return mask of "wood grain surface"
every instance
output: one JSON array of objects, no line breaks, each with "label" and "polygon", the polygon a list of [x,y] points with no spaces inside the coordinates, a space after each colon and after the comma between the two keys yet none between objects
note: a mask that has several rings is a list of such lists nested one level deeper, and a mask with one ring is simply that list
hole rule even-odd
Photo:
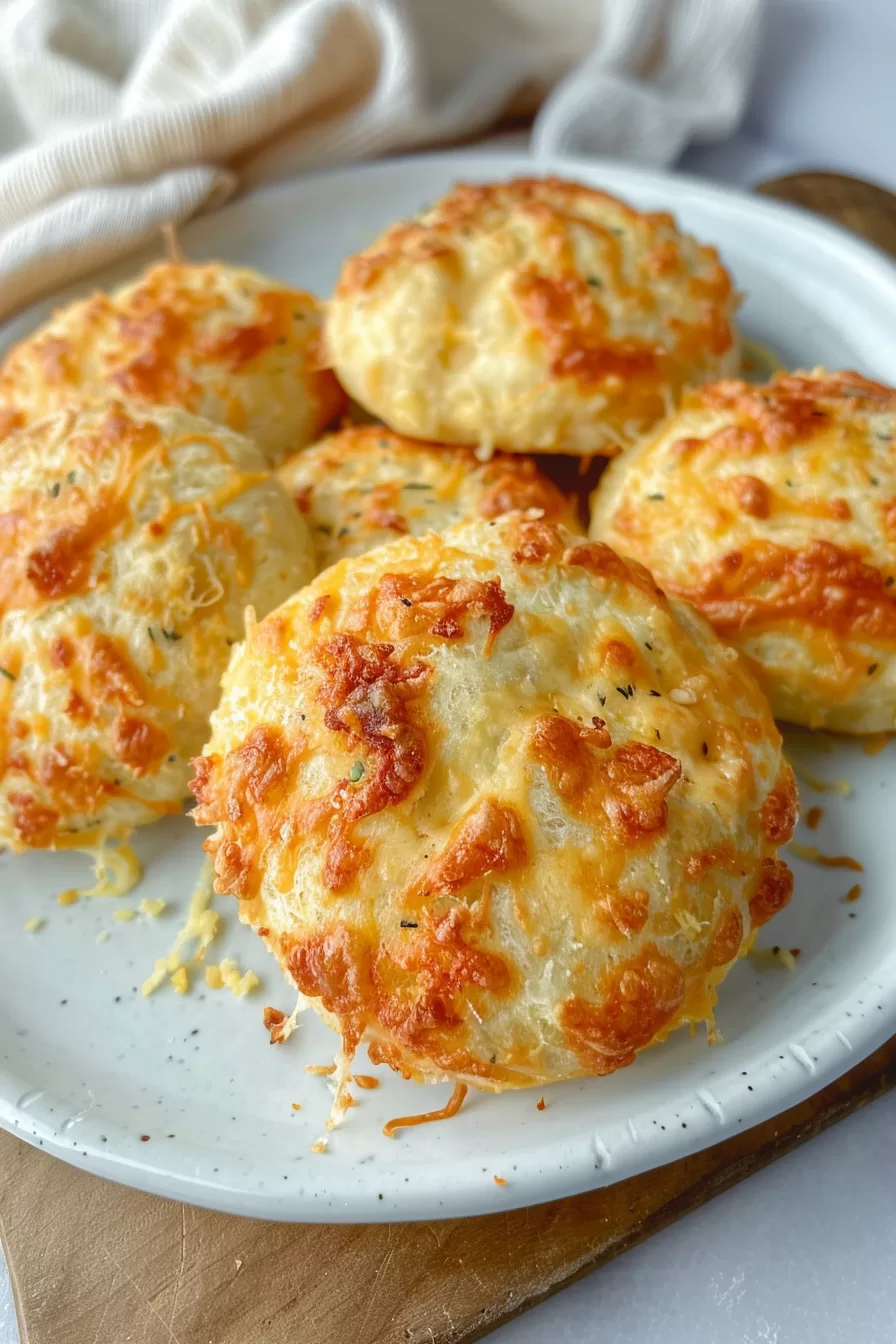
[{"label": "wood grain surface", "polygon": [[890,191],[867,181],[839,174],[817,171],[800,173],[771,180],[758,186],[757,191],[824,215],[844,227],[863,236],[866,240],[896,256],[896,198]]},{"label": "wood grain surface", "polygon": [[[0,1134],[0,1234],[7,1256],[24,1344],[298,1344],[455,1344],[476,1339],[782,1155],[896,1084],[896,1038],[837,1082],[787,1113],[702,1153],[600,1191],[540,1207],[475,1219],[375,1226],[314,1226],[251,1222],[143,1195],[65,1166],[8,1135]],[[765,184],[759,190],[822,212],[896,253],[896,198],[874,185],[826,173],[807,173]]]}]

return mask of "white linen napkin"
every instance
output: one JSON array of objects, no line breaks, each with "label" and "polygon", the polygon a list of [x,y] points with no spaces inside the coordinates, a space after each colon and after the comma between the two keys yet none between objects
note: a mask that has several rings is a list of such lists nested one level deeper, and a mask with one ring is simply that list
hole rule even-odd
[{"label": "white linen napkin", "polygon": [[0,316],[151,241],[164,221],[180,222],[241,190],[305,170],[481,133],[508,111],[538,111],[531,146],[536,154],[605,154],[653,165],[670,163],[689,141],[712,141],[729,135],[742,112],[757,46],[762,0],[5,0],[0,0],[0,80],[33,140],[0,164]]}]

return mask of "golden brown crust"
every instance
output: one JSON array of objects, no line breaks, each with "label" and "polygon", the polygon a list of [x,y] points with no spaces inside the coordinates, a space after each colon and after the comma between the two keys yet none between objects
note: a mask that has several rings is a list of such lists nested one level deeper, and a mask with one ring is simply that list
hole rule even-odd
[{"label": "golden brown crust", "polygon": [[[335,635],[314,648],[313,657],[326,675],[319,694],[324,707],[324,725],[331,731],[346,735],[347,742],[361,753],[363,776],[352,793],[347,791],[352,778],[337,782],[329,808],[335,813],[328,825],[329,840],[323,871],[323,882],[329,891],[344,891],[355,879],[363,861],[364,845],[349,838],[349,831],[356,822],[403,801],[411,793],[425,768],[427,748],[425,729],[415,719],[412,702],[424,693],[430,669],[423,661],[414,660],[406,667],[393,658],[394,648],[388,644],[361,643],[349,635]],[[320,806],[316,801],[307,808],[308,825]]]},{"label": "golden brown crust", "polygon": [[891,646],[896,642],[896,599],[881,570],[864,562],[858,555],[821,539],[798,551],[759,540],[723,555],[720,560],[704,567],[696,584],[683,585],[667,581],[668,589],[699,608],[719,631],[727,636],[755,627],[794,621],[827,629],[842,639],[860,639]]},{"label": "golden brown crust", "polygon": [[785,863],[779,859],[766,858],[763,863],[763,867],[756,890],[749,903],[750,918],[754,929],[760,927],[789,902],[793,888],[793,875]]},{"label": "golden brown crust", "polygon": [[528,849],[522,821],[515,807],[491,798],[483,798],[459,824],[450,837],[444,850],[427,863],[421,873],[412,879],[411,889],[425,896],[435,892],[444,895],[458,895],[476,881],[493,873],[508,873],[518,871],[528,860]]},{"label": "golden brown crust", "polygon": [[636,958],[616,964],[604,971],[597,985],[598,998],[594,1003],[573,996],[564,1003],[560,1012],[561,1025],[587,1073],[604,1075],[633,1063],[637,1052],[672,1021],[684,998],[686,983],[680,965],[659,952],[655,945],[648,945]]},{"label": "golden brown crust", "polygon": [[597,579],[632,583],[648,595],[658,597],[663,595],[648,569],[636,561],[628,560],[603,542],[578,543],[567,549],[564,555],[564,564],[584,568]]},{"label": "golden brown crust", "polygon": [[180,809],[188,780],[187,759],[202,741],[229,649],[240,635],[244,599],[266,609],[311,574],[310,544],[302,523],[252,443],[182,412],[114,401],[88,410],[68,409],[0,441],[0,804],[0,843],[19,848],[84,843]]},{"label": "golden brown crust", "polygon": [[[543,766],[554,789],[578,817],[609,822],[608,838],[624,848],[665,829],[667,818],[666,798],[681,776],[682,768],[678,760],[650,744],[633,742],[610,751],[605,723],[599,728],[581,726],[559,715],[549,715],[535,721],[532,738],[533,757]],[[603,749],[610,753],[605,757],[596,754]]]},{"label": "golden brown crust", "polygon": [[277,473],[310,525],[318,556],[319,570],[349,555],[358,555],[405,534],[418,536],[477,518],[492,519],[506,512],[538,509],[549,522],[562,522],[578,531],[574,506],[527,456],[497,453],[487,463],[479,460],[472,449],[422,442],[399,435],[379,424],[347,427],[288,459]]},{"label": "golden brown crust", "polygon": [[489,650],[495,638],[513,616],[513,606],[507,602],[500,578],[482,580],[433,575],[425,570],[403,574],[387,574],[372,590],[364,606],[359,608],[355,619],[363,622],[366,629],[385,639],[400,639],[427,634],[451,640],[464,638],[467,620],[480,616],[489,623],[484,652]]},{"label": "golden brown crust", "polygon": [[704,966],[709,971],[729,964],[743,945],[744,931],[743,918],[739,910],[732,908],[727,910],[721,915],[708,944],[704,958]]},{"label": "golden brown crust", "polygon": [[665,590],[697,606],[721,634],[752,658],[779,717],[852,732],[891,730],[896,721],[896,538],[887,521],[896,490],[896,391],[852,373],[782,373],[760,387],[729,379],[688,394],[680,412],[604,476],[595,496],[591,532],[649,566]]},{"label": "golden brown crust", "polygon": [[754,681],[691,612],[670,606],[644,570],[542,521],[510,515],[419,538],[408,537],[332,567],[260,625],[253,627],[227,675],[206,754],[195,762],[196,821],[217,827],[209,842],[219,890],[239,895],[241,917],[259,930],[291,980],[341,1033],[349,1054],[363,1038],[371,1055],[413,1078],[449,1076],[490,1089],[537,1084],[586,1072],[609,1073],[677,1024],[711,1016],[714,985],[787,889],[774,857],[793,829],[796,796],[773,723]]},{"label": "golden brown crust", "polygon": [[[161,432],[155,424],[134,422],[116,402],[84,432],[77,432],[77,411],[68,409],[56,432],[69,439],[70,470],[60,480],[38,480],[16,489],[14,477],[5,495],[0,524],[0,613],[13,609],[37,611],[50,602],[90,590],[97,582],[97,550],[112,543],[130,523],[129,491],[148,458],[164,451]],[[31,440],[19,437],[14,452],[31,452]]]},{"label": "golden brown crust", "polygon": [[[341,379],[362,404],[401,431],[451,442],[483,440],[514,451],[612,452],[657,419],[686,386],[736,369],[735,292],[714,250],[679,232],[670,214],[639,212],[604,192],[554,178],[530,178],[499,184],[459,185],[416,220],[393,224],[369,249],[345,263],[328,317],[328,343]],[[403,315],[414,310],[416,330],[410,329]]]},{"label": "golden brown crust", "polygon": [[46,325],[14,348],[0,366],[0,434],[30,423],[72,401],[116,396],[183,408],[251,436],[272,463],[310,441],[345,407],[345,396],[330,370],[321,367],[319,310],[314,298],[251,271],[215,263],[197,265],[165,262],[149,268],[139,280],[108,295],[98,293],[59,312]]},{"label": "golden brown crust", "polygon": [[[372,957],[367,943],[341,923],[326,933],[285,944],[283,951],[288,971],[303,994],[319,999],[323,1008],[341,1020],[345,1047],[349,1052],[357,1046],[370,1019],[377,1020],[400,1047],[413,1052],[435,1052],[444,1069],[470,1064],[462,1046],[464,1021],[458,1010],[457,997],[471,986],[502,996],[510,987],[511,977],[506,961],[496,954],[470,945],[463,936],[470,918],[462,908],[456,908],[435,917],[425,915],[415,929],[379,948]],[[405,990],[409,981],[415,990],[410,998]]]},{"label": "golden brown crust", "polygon": [[760,824],[764,836],[769,843],[776,846],[787,843],[793,835],[799,815],[797,791],[792,773],[788,770],[782,773],[760,809]]}]

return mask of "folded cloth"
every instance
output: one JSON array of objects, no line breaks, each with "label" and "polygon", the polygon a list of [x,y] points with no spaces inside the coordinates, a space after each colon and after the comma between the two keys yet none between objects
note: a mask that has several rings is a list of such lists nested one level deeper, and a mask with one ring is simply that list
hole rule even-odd
[{"label": "folded cloth", "polygon": [[605,154],[655,166],[671,162],[688,142],[720,140],[732,131],[742,111],[756,51],[762,0],[8,0],[0,9],[0,88],[14,104],[33,142],[0,163],[0,316],[152,240],[163,221],[180,222],[242,190],[305,170],[478,134],[509,113],[536,110],[531,146],[538,155]]}]

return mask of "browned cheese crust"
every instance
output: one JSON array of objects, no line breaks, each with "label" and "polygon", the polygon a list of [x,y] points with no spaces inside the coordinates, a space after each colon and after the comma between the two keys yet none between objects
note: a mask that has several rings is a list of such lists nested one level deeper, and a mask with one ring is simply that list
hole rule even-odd
[{"label": "browned cheese crust", "polygon": [[728,380],[691,393],[675,415],[604,474],[594,498],[591,533],[649,566],[664,588],[698,607],[722,636],[748,655],[779,719],[855,733],[892,731],[896,720],[896,391],[854,373],[817,371],[776,375],[767,386]]},{"label": "browned cheese crust", "polygon": [[527,456],[498,453],[486,462],[479,461],[471,449],[426,443],[406,438],[380,425],[346,428],[288,459],[277,474],[305,516],[318,554],[318,569],[349,555],[358,555],[403,535],[421,535],[430,530],[440,532],[457,523],[478,518],[490,519],[508,511],[538,509],[548,521],[560,521],[579,531],[575,507]]},{"label": "browned cheese crust", "polygon": [[346,262],[326,319],[329,352],[342,383],[362,405],[402,433],[451,443],[480,443],[509,450],[611,455],[668,411],[686,387],[738,370],[738,339],[733,320],[738,297],[714,249],[681,232],[667,212],[641,212],[607,194],[576,183],[546,177],[489,185],[460,185],[415,219],[396,223],[362,253]]},{"label": "browned cheese crust", "polygon": [[206,847],[214,858],[217,890],[238,896],[242,918],[256,928],[292,982],[340,1033],[349,1056],[364,1039],[372,1056],[414,1079],[449,1077],[493,1090],[614,1071],[683,1022],[711,1020],[716,985],[758,928],[790,898],[792,879],[776,850],[792,835],[796,793],[767,704],[741,661],[688,608],[669,605],[644,569],[555,525],[513,514],[418,538],[408,537],[335,565],[249,632],[225,677],[210,743],[195,765],[196,821],[216,828]]},{"label": "browned cheese crust", "polygon": [[95,409],[61,411],[0,441],[0,844],[20,849],[87,843],[179,809],[189,781],[189,758],[201,747],[231,647],[242,636],[244,603],[267,612],[311,576],[314,564],[306,526],[252,442],[180,410],[114,402]]},{"label": "browned cheese crust", "polygon": [[345,407],[345,396],[330,370],[321,367],[320,310],[315,298],[252,271],[222,264],[159,263],[137,280],[110,294],[97,293],[62,310],[10,352],[0,367],[0,435],[28,424],[72,402],[114,396],[179,407],[222,424],[253,439],[272,464],[311,441]]}]

